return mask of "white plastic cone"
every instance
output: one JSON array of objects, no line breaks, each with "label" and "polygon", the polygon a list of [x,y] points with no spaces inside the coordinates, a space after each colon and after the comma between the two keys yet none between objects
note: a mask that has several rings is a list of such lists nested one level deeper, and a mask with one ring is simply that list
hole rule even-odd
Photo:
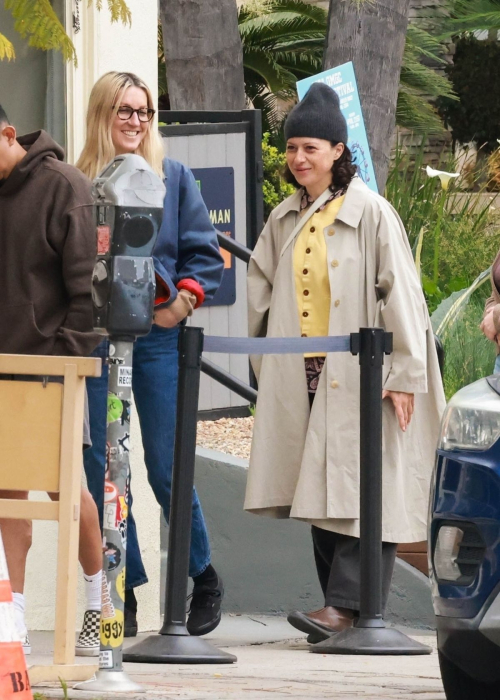
[{"label": "white plastic cone", "polygon": [[1,700],[33,700],[22,644],[16,626],[12,593],[3,543],[0,530],[0,696]]}]

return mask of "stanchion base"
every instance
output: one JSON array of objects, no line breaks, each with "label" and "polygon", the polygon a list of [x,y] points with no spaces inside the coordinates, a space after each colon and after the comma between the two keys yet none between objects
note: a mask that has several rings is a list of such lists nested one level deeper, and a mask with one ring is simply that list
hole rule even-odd
[{"label": "stanchion base", "polygon": [[99,670],[96,674],[95,678],[78,684],[73,687],[73,690],[105,692],[132,692],[141,693],[146,690],[140,685],[132,681],[124,671],[115,671]]},{"label": "stanchion base", "polygon": [[311,646],[310,651],[313,653],[355,655],[423,655],[432,653],[432,649],[408,637],[396,629],[383,627],[375,628],[354,627],[336,634],[324,641]]},{"label": "stanchion base", "polygon": [[219,649],[215,647],[207,641],[195,636],[183,635],[165,635],[157,634],[148,637],[124,651],[123,658],[125,662],[146,663],[204,664],[227,664],[236,662],[237,658],[233,655]]}]

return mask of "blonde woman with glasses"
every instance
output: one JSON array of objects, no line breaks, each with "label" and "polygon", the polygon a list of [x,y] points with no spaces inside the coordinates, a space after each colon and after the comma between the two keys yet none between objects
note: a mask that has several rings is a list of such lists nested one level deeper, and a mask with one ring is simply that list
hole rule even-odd
[{"label": "blonde woman with glasses", "polygon": [[[223,266],[215,231],[191,171],[179,162],[164,157],[163,145],[157,129],[152,94],[145,83],[133,73],[108,72],[94,85],[89,99],[86,142],[77,165],[91,180],[118,154],[135,153],[141,155],[166,182],[163,221],[154,252],[157,286],[154,323],[150,334],[136,341],[133,360],[133,391],[140,422],[148,480],[168,522],[169,517],[176,409],[178,324],[215,293],[221,281]],[[187,626],[191,635],[208,634],[220,623],[223,582],[212,566],[207,530],[199,500],[194,491],[190,561],[190,574],[195,582]],[[104,486],[106,438],[107,370],[105,366],[102,377],[88,382],[92,447],[88,450],[84,461],[89,489],[97,503],[102,521]],[[127,538],[125,613],[125,636],[135,636],[137,632],[137,604],[133,588],[148,582],[142,561],[132,509],[132,496],[130,492]],[[104,359],[108,354],[108,341],[103,341],[94,354]],[[99,646],[98,631],[94,643]]]}]

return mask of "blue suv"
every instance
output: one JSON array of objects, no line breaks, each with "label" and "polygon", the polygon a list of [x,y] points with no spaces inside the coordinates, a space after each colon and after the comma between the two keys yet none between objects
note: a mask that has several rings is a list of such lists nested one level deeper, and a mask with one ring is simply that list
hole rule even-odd
[{"label": "blue suv", "polygon": [[450,401],[443,418],[431,493],[429,528],[429,561],[438,640],[438,651],[444,688],[447,700],[499,700],[500,696],[500,376],[495,375],[478,381],[460,390]]}]

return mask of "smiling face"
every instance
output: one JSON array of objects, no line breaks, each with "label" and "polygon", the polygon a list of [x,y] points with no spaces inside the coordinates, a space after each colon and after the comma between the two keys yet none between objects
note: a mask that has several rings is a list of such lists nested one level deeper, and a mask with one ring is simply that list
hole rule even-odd
[{"label": "smiling face", "polygon": [[332,182],[332,168],[334,161],[340,157],[344,149],[344,145],[340,143],[333,146],[330,141],[322,139],[303,137],[288,138],[286,156],[289,169],[299,184],[307,189],[310,195],[321,194]]},{"label": "smiling face", "polygon": [[[150,127],[150,122],[141,122],[135,111],[129,118],[124,120],[117,114],[114,117],[111,126],[111,136],[116,153],[118,155],[135,152],[148,131]],[[133,86],[127,88],[121,97],[120,102],[120,107],[126,106],[135,109],[147,109],[149,106],[146,92],[141,88]]]}]

